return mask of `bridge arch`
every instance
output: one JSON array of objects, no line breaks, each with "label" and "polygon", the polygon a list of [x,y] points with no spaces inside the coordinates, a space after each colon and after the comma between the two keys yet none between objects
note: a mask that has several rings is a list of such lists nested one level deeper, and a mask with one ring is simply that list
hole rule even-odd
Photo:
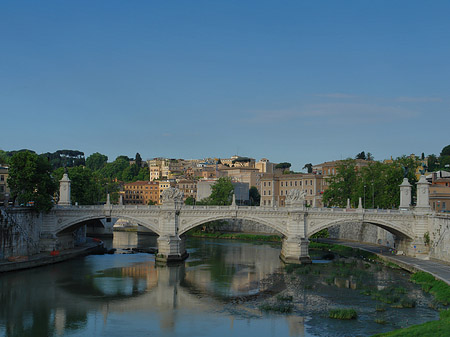
[{"label": "bridge arch", "polygon": [[[410,239],[413,240],[415,236],[414,233],[406,228],[403,228],[397,224],[388,221],[376,219],[365,219],[361,220],[341,218],[342,219],[338,219],[321,223],[320,222],[316,225],[308,226],[307,233],[309,237],[318,232],[324,229],[329,228],[336,225],[348,225],[356,223],[354,222],[359,222],[374,225],[383,229],[391,233],[400,238]],[[317,222],[314,219],[313,222]]]},{"label": "bridge arch", "polygon": [[[179,229],[179,235],[183,235],[188,231],[194,228],[202,225],[209,222],[219,220],[230,220],[232,219],[247,220],[264,225],[278,232],[284,236],[288,236],[286,232],[287,228],[283,228],[282,226],[258,217],[243,215],[237,215],[239,216],[234,215],[230,216],[231,215],[216,215],[212,216],[207,216],[195,219],[194,221],[186,223],[181,225]],[[181,222],[183,223],[183,219]]]},{"label": "bridge arch", "polygon": [[[71,219],[68,221],[64,222],[59,226],[56,234],[60,234],[64,232],[70,231],[71,229],[75,230],[85,222],[92,220],[98,220],[112,217],[111,216],[103,215],[90,215],[88,216],[80,217]],[[145,227],[156,233],[156,234],[160,236],[161,232],[158,226],[152,223],[146,222],[141,219],[133,217],[126,215],[116,215],[116,213],[113,217],[127,220]]]}]

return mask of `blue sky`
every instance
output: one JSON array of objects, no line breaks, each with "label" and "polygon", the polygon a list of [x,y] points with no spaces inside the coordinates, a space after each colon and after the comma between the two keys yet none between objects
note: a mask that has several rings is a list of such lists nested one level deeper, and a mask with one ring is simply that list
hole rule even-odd
[{"label": "blue sky", "polygon": [[112,159],[121,154],[132,156],[138,151],[144,159],[159,156],[178,158],[229,157],[235,154],[278,162],[289,161],[297,171],[306,164],[350,157],[363,150],[381,159],[413,153],[438,154],[450,141],[450,1],[224,1],[21,1],[3,0],[0,4],[0,150],[30,148],[39,153],[65,149],[82,150],[87,156],[98,151]]}]

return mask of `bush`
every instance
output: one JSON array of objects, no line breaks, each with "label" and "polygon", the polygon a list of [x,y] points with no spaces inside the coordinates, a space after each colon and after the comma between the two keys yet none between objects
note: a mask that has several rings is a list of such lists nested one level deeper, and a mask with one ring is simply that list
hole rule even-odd
[{"label": "bush", "polygon": [[357,312],[353,309],[331,309],[329,312],[329,318],[345,320],[356,319],[357,317]]}]

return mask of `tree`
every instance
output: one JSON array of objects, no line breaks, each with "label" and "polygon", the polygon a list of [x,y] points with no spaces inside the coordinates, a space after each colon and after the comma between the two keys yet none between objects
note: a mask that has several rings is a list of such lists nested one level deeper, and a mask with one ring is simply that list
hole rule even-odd
[{"label": "tree", "polygon": [[291,163],[285,162],[283,162],[278,164],[274,167],[277,169],[289,169],[291,167]]},{"label": "tree", "polygon": [[19,204],[30,205],[39,212],[43,211],[47,212],[53,207],[53,196],[57,189],[57,185],[51,175],[51,167],[49,161],[44,157],[28,151],[17,153],[10,158],[10,162],[8,184],[10,188],[12,198],[14,202],[17,200]]},{"label": "tree", "polygon": [[3,164],[8,164],[9,158],[9,157],[7,153],[8,152],[6,152],[2,150],[0,150],[0,165]]},{"label": "tree", "polygon": [[142,166],[142,159],[139,153],[136,153],[135,160],[135,162],[138,168],[141,168]]},{"label": "tree", "polygon": [[427,164],[428,170],[429,172],[433,172],[437,170],[438,170],[439,166],[438,160],[436,156],[437,155],[432,154],[428,156]]},{"label": "tree", "polygon": [[366,156],[364,151],[363,151],[359,153],[355,156],[355,159],[361,159],[366,160]]},{"label": "tree", "polygon": [[[400,193],[399,186],[403,179],[405,170],[409,181],[413,186],[412,194],[415,194],[416,184],[417,180],[415,176],[415,172],[418,162],[409,157],[404,156],[396,159],[390,164],[386,164],[378,162],[371,163],[367,166],[357,170],[354,160],[348,160],[342,161],[341,165],[337,167],[337,174],[328,179],[329,187],[323,194],[324,205],[332,206],[345,207],[348,199],[350,199],[352,205],[356,207],[360,197],[362,200],[364,208],[378,207],[383,208],[389,208],[398,207],[400,199]],[[406,170],[402,169],[406,166]]]},{"label": "tree", "polygon": [[258,190],[255,186],[252,186],[249,191],[249,195],[250,203],[251,206],[259,206],[260,204],[260,194]]},{"label": "tree", "polygon": [[306,163],[302,169],[307,169],[307,173],[312,173],[313,169],[312,168],[313,165],[310,163],[307,164]]},{"label": "tree", "polygon": [[108,157],[105,155],[101,154],[97,152],[92,154],[86,159],[86,167],[87,167],[93,171],[97,171],[103,168],[107,163]]},{"label": "tree", "polygon": [[[81,205],[91,205],[96,204],[103,199],[104,193],[103,188],[104,182],[101,176],[86,167],[76,166],[68,169],[68,175],[71,181],[71,199],[72,203],[77,203]],[[58,180],[60,180],[64,172],[63,167],[53,172],[54,177]]]},{"label": "tree", "polygon": [[190,197],[187,197],[185,201],[185,205],[195,205],[195,200],[192,196],[188,196]]},{"label": "tree", "polygon": [[371,161],[375,160],[374,159],[373,155],[369,152],[368,152],[366,156],[366,160]]},{"label": "tree", "polygon": [[443,156],[450,156],[450,145],[448,145],[446,146],[442,149],[440,156],[442,157]]},{"label": "tree", "polygon": [[232,196],[234,192],[234,188],[229,177],[221,177],[215,184],[210,187],[212,191],[210,197],[206,198],[197,204],[218,205],[231,205],[232,201]]}]

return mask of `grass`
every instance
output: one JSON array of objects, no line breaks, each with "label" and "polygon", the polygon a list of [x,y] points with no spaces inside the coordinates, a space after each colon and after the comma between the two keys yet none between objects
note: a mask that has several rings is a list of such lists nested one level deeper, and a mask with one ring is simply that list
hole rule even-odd
[{"label": "grass", "polygon": [[424,272],[417,272],[411,276],[410,280],[414,283],[421,285],[423,291],[431,293],[435,298],[436,301],[445,306],[450,305],[450,287],[444,282],[440,280],[435,279],[431,274]]},{"label": "grass", "polygon": [[328,316],[329,318],[345,320],[355,319],[357,318],[357,314],[356,310],[352,309],[330,309],[329,312]]},{"label": "grass", "polygon": [[430,337],[437,337],[448,336],[450,331],[450,310],[445,310],[440,312],[440,320],[428,322],[420,325],[415,325],[408,328],[401,329],[381,334],[374,335],[373,337],[421,337],[425,336]]}]

